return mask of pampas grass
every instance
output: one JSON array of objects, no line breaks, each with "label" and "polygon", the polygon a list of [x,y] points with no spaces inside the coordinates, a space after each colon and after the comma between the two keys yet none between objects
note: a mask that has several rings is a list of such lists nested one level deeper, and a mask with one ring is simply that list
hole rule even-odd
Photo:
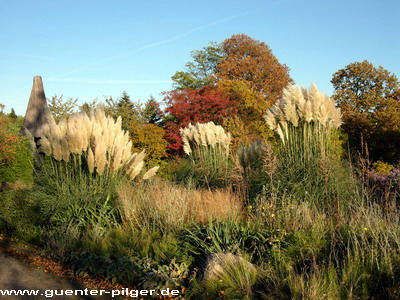
[{"label": "pampas grass", "polygon": [[184,144],[184,152],[189,156],[193,173],[192,175],[197,184],[208,187],[219,186],[226,186],[226,181],[229,164],[229,156],[231,137],[230,133],[227,133],[222,126],[216,125],[212,122],[194,125],[190,124],[187,128],[180,129],[180,133]]},{"label": "pampas grass", "polygon": [[226,133],[222,126],[216,125],[212,122],[202,124],[198,123],[194,125],[190,124],[187,128],[180,129],[180,133],[182,137],[184,144],[184,150],[187,155],[192,156],[200,155],[199,151],[200,152],[206,150],[204,149],[211,150],[220,156],[227,157],[229,154],[229,148],[231,140],[231,136],[230,133]]},{"label": "pampas grass", "polygon": [[[58,124],[51,118],[49,123],[43,126],[42,135],[42,141],[39,150],[46,155],[52,157],[58,161],[62,160],[67,163],[73,155],[82,156],[82,161],[86,164],[90,174],[96,173],[101,176],[104,172],[110,175],[115,175],[123,170],[130,180],[134,180],[138,174],[142,171],[145,152],[139,154],[135,153],[131,153],[132,143],[129,139],[129,134],[121,129],[121,116],[115,122],[111,117],[107,117],[102,108],[90,111],[89,116],[84,112],[72,114],[68,119],[62,118]],[[156,169],[152,169],[154,171],[146,173],[146,180],[155,174]]]},{"label": "pampas grass", "polygon": [[[310,89],[294,86],[287,87],[284,91],[282,99],[270,108],[264,116],[267,125],[278,134],[282,142],[279,153],[279,172],[282,177],[277,180],[281,182],[282,188],[299,197],[301,201],[307,199],[328,205],[334,204],[334,212],[339,208],[338,197],[343,197],[338,195],[339,186],[347,181],[344,167],[340,161],[340,143],[338,129],[342,123],[340,109],[335,107],[334,101],[318,90],[313,83]],[[343,177],[337,175],[343,173]]]}]

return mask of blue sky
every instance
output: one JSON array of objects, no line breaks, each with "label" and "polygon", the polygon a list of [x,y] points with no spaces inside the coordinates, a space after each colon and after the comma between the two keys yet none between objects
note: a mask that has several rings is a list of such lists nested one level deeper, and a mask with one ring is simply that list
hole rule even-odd
[{"label": "blue sky", "polygon": [[210,41],[220,42],[236,33],[244,33],[269,45],[276,57],[291,69],[291,76],[297,84],[308,86],[313,81],[324,92],[330,95],[332,91],[331,78],[333,73],[354,61],[368,60],[376,66],[380,65],[399,76],[400,72],[400,0],[299,1],[293,0],[261,1],[257,0],[191,1],[130,1],[126,0],[104,1],[100,0],[72,1],[10,1],[0,0],[0,102],[6,105],[6,112],[13,108],[22,116],[25,112],[34,75],[41,75],[43,79],[47,98],[54,95],[77,98],[82,102],[105,96],[119,97],[125,89],[132,99],[146,101],[151,94],[158,100],[162,100],[161,92],[172,89],[170,78],[175,72],[184,68],[184,64],[190,60],[190,51],[207,46]]}]

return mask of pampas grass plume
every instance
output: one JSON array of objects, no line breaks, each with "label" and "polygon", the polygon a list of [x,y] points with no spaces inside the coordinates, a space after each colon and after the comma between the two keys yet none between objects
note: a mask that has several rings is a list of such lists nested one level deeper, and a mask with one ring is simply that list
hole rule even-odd
[{"label": "pampas grass plume", "polygon": [[154,176],[159,168],[159,166],[156,166],[150,169],[143,175],[143,179],[145,180],[149,179]]}]

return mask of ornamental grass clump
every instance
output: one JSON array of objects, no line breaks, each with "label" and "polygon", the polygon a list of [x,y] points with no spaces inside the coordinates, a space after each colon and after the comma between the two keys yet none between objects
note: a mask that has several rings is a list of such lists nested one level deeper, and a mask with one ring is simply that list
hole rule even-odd
[{"label": "ornamental grass clump", "polygon": [[[107,227],[120,221],[120,214],[117,208],[117,200],[116,184],[122,180],[133,182],[143,170],[145,152],[131,153],[132,143],[129,139],[129,134],[121,128],[121,116],[116,120],[106,116],[101,107],[91,111],[88,116],[85,112],[75,113],[57,123],[52,119],[42,127],[42,135],[39,141],[39,152],[44,154],[39,165],[36,180],[36,185],[43,199],[43,209],[50,220],[58,225],[73,225],[83,228],[89,224],[94,226]],[[143,174],[143,179],[148,179],[154,175],[159,167],[154,167]]]},{"label": "ornamental grass clump", "polygon": [[342,123],[340,109],[335,106],[334,101],[318,90],[313,83],[310,89],[294,86],[289,86],[284,90],[282,99],[273,105],[266,113],[264,117],[269,127],[277,133],[282,141],[279,154],[280,165],[279,170],[282,176],[281,181],[289,181],[281,186],[291,186],[290,192],[303,199],[307,198],[315,200],[321,198],[321,194],[327,200],[332,197],[334,188],[330,185],[334,181],[341,180],[339,174],[341,167],[338,153],[341,154],[338,129]]},{"label": "ornamental grass clump", "polygon": [[340,108],[336,108],[333,100],[318,90],[315,84],[312,84],[310,89],[296,86],[290,86],[285,89],[283,94],[283,98],[270,108],[266,113],[264,117],[266,122],[271,129],[276,131],[285,147],[285,151],[289,151],[293,157],[298,157],[306,163],[307,160],[313,160],[316,155],[328,156],[332,149],[332,136],[335,131],[342,124]]},{"label": "ornamental grass clump", "polygon": [[184,152],[189,156],[192,166],[195,170],[195,176],[199,175],[195,181],[200,181],[209,186],[218,181],[225,181],[229,164],[229,155],[231,139],[230,133],[226,133],[222,126],[216,125],[212,122],[193,125],[191,124],[186,128],[179,129],[184,145]]},{"label": "ornamental grass clump", "polygon": [[[50,122],[43,126],[39,150],[41,152],[57,161],[62,161],[66,163],[73,159],[75,164],[78,159],[80,165],[84,163],[90,174],[96,174],[100,176],[104,173],[112,176],[121,173],[125,173],[130,180],[134,180],[137,175],[141,172],[144,164],[145,151],[138,153],[131,153],[132,143],[129,138],[129,133],[121,129],[121,116],[116,121],[110,116],[107,117],[102,109],[99,108],[90,112],[89,116],[84,112],[73,114],[67,119],[63,118],[58,124],[51,118]],[[145,180],[149,178],[157,172],[158,166],[148,171],[144,176]]]}]

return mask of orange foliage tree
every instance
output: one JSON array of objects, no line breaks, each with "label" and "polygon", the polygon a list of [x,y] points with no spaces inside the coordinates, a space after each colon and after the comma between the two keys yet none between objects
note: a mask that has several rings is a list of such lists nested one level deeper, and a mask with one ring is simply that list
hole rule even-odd
[{"label": "orange foliage tree", "polygon": [[237,34],[222,42],[222,51],[224,55],[217,66],[217,76],[221,79],[245,81],[248,85],[263,96],[264,100],[270,105],[280,98],[283,90],[291,81],[289,74],[289,69],[286,65],[279,63],[278,59],[273,54],[270,48],[263,42],[255,40],[244,34]]},{"label": "orange foliage tree", "polygon": [[342,126],[347,134],[349,139],[349,143],[352,148],[360,150],[361,144],[361,139],[366,142],[369,148],[369,152],[373,160],[383,160],[387,162],[394,163],[398,162],[400,158],[400,83],[396,76],[382,67],[376,68],[366,60],[362,62],[355,62],[348,65],[343,69],[339,70],[333,75],[332,82],[334,89],[333,98],[336,100],[342,111],[344,124]]}]

